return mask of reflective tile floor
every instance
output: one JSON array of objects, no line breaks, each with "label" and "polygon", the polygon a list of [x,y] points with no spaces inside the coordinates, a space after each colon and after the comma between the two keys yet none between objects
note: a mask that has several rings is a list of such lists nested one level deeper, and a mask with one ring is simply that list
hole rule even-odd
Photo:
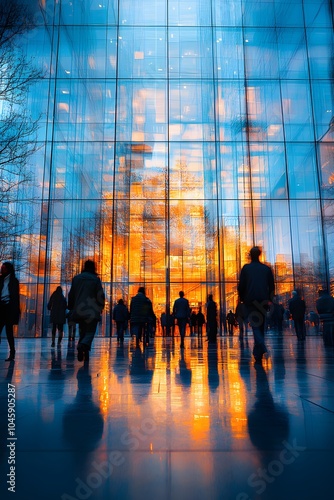
[{"label": "reflective tile floor", "polygon": [[310,336],[301,344],[288,330],[281,338],[269,333],[266,340],[271,353],[261,367],[255,367],[251,356],[253,341],[250,335],[241,345],[237,337],[219,337],[217,347],[209,347],[205,339],[187,338],[184,352],[179,349],[179,340],[156,338],[148,349],[135,349],[132,339],[126,338],[124,347],[118,347],[116,339],[95,338],[88,366],[77,361],[75,348],[64,339],[60,349],[51,349],[50,339],[17,339],[17,360],[11,363],[3,361],[7,355],[7,341],[3,338],[0,348],[1,409],[0,420],[0,498],[20,500],[153,499],[163,500],[232,499],[308,500],[333,498],[334,474],[334,349],[323,345],[321,336]]}]

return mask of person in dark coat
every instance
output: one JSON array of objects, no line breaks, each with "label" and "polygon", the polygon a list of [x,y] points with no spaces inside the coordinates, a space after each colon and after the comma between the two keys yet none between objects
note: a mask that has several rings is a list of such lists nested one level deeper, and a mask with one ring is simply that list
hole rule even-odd
[{"label": "person in dark coat", "polygon": [[177,321],[177,326],[178,324],[181,339],[180,348],[184,348],[184,340],[186,332],[186,325],[189,320],[190,316],[190,311],[189,302],[184,296],[184,292],[180,290],[179,294],[179,298],[174,301],[173,308],[173,313]]},{"label": "person in dark coat", "polygon": [[141,338],[144,344],[148,344],[149,340],[149,325],[148,327],[149,318],[155,316],[153,310],[152,301],[146,296],[145,287],[139,287],[138,292],[131,300],[130,307],[130,318],[131,330],[136,336],[136,347],[140,346]]},{"label": "person in dark coat", "polygon": [[234,328],[236,320],[235,314],[231,311],[233,310],[229,310],[229,312],[226,317],[227,321],[229,335],[233,335]]},{"label": "person in dark coat", "polygon": [[247,334],[247,313],[245,305],[241,302],[239,301],[237,305],[235,313],[235,317],[239,327],[239,338],[243,340],[244,332],[246,336]]},{"label": "person in dark coat", "polygon": [[18,324],[20,315],[20,305],[19,286],[19,282],[15,275],[15,270],[13,264],[10,262],[4,262],[1,267],[0,286],[0,335],[5,326],[7,339],[10,351],[9,355],[6,361],[13,361],[15,358],[15,343],[14,339],[13,326]]},{"label": "person in dark coat", "polygon": [[207,308],[207,324],[208,342],[211,343],[216,343],[217,339],[217,326],[218,328],[217,319],[217,306],[216,302],[213,301],[213,297],[211,293],[208,297]]},{"label": "person in dark coat", "polygon": [[55,347],[55,342],[56,332],[58,329],[58,345],[60,345],[63,337],[63,333],[64,325],[66,321],[66,316],[67,302],[63,294],[61,286],[58,286],[51,296],[47,305],[47,307],[50,312],[50,320],[52,324],[52,342],[51,347]]},{"label": "person in dark coat", "polygon": [[227,317],[226,312],[224,308],[221,308],[220,313],[220,332],[221,336],[226,335],[227,333]]},{"label": "person in dark coat", "polygon": [[167,317],[165,312],[162,312],[160,318],[160,323],[162,331],[162,336],[165,337],[166,335]]},{"label": "person in dark coat", "polygon": [[266,314],[269,304],[273,300],[275,286],[273,273],[270,267],[260,262],[259,258],[261,254],[260,248],[257,245],[250,250],[251,263],[243,265],[240,275],[238,286],[239,299],[244,303],[247,309],[248,319],[253,331],[254,341],[253,354],[256,363],[261,364],[263,355],[267,350],[264,340],[265,324]]},{"label": "person in dark coat", "polygon": [[68,307],[72,312],[72,319],[78,323],[79,327],[78,358],[79,361],[88,361],[92,343],[95,335],[98,323],[101,318],[101,314],[105,304],[105,297],[101,282],[96,273],[95,263],[91,260],[87,260],[84,265],[82,272],[73,278],[71,288],[68,297]]},{"label": "person in dark coat", "polygon": [[306,305],[304,300],[300,296],[297,291],[292,291],[292,298],[288,302],[288,308],[294,322],[294,326],[296,335],[299,340],[305,340],[305,317]]},{"label": "person in dark coat", "polygon": [[197,313],[195,311],[191,311],[190,320],[190,334],[191,336],[195,335],[196,328],[197,324]]},{"label": "person in dark coat", "polygon": [[124,303],[123,299],[119,299],[113,310],[113,319],[116,323],[117,335],[117,341],[123,344],[124,340],[124,333],[127,328],[128,324],[129,317],[129,313],[128,309]]},{"label": "person in dark coat", "polygon": [[202,334],[203,326],[205,323],[205,317],[200,307],[199,310],[196,316],[197,328],[197,333],[198,337],[202,337]]},{"label": "person in dark coat", "polygon": [[329,294],[328,290],[324,289],[319,291],[319,297],[316,302],[316,306],[323,328],[323,339],[325,345],[334,345],[334,298]]}]

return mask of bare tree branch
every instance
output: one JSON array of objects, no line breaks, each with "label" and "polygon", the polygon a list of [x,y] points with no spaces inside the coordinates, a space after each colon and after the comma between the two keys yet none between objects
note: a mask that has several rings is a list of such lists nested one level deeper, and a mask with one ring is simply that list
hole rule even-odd
[{"label": "bare tree branch", "polygon": [[33,120],[26,108],[27,95],[30,88],[40,80],[43,76],[42,72],[34,67],[32,60],[26,57],[18,43],[21,36],[28,31],[34,29],[32,18],[27,5],[19,0],[12,0],[0,3],[0,258],[10,258],[15,252],[14,246],[24,232],[28,232],[34,221],[29,221],[20,211],[18,203],[20,190],[26,186],[31,185],[34,179],[31,166],[29,162],[38,149],[37,138],[38,118]]}]

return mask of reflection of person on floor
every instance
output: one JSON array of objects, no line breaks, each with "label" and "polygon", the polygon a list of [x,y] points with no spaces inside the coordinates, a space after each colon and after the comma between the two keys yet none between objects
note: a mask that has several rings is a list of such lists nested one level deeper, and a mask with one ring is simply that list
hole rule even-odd
[{"label": "reflection of person on floor", "polygon": [[89,370],[89,365],[85,364],[77,371],[77,384],[78,382],[77,393],[74,402],[65,409],[63,417],[63,436],[65,440],[71,444],[74,451],[81,450],[85,452],[91,451],[95,449],[103,434],[104,422],[99,406],[94,403],[93,398],[93,393],[91,377]]},{"label": "reflection of person on floor", "polygon": [[281,451],[283,441],[288,437],[289,431],[289,415],[284,407],[276,404],[270,391],[267,375],[262,365],[256,364],[256,400],[252,409],[248,415],[248,429],[251,440],[254,446],[260,450],[266,450],[271,451],[278,447]]},{"label": "reflection of person on floor", "polygon": [[259,258],[261,254],[260,248],[256,246],[250,250],[251,263],[244,265],[241,271],[238,286],[239,298],[246,305],[248,314],[248,320],[252,327],[254,339],[254,344],[253,353],[256,363],[261,363],[263,355],[267,350],[264,342],[265,322],[268,306],[274,295],[274,279],[272,271],[270,267],[260,262]]},{"label": "reflection of person on floor", "polygon": [[89,357],[89,353],[92,344],[105,302],[105,297],[100,280],[96,273],[95,263],[91,260],[87,260],[84,265],[82,272],[73,278],[71,288],[68,297],[68,307],[73,313],[73,317],[79,326],[78,360],[81,361],[88,361]]},{"label": "reflection of person on floor", "polygon": [[185,386],[190,386],[192,381],[192,370],[188,366],[184,356],[184,351],[182,350],[180,355],[179,366],[179,374],[177,374],[176,379],[180,383]]},{"label": "reflection of person on floor", "polygon": [[73,341],[75,340],[76,328],[76,323],[72,318],[72,311],[69,311],[66,315],[67,322],[68,326],[68,335],[69,335],[68,339],[69,341]]}]

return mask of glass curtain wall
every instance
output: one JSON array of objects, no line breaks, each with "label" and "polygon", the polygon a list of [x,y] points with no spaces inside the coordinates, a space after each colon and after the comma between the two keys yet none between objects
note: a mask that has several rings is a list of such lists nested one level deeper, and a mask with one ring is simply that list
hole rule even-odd
[{"label": "glass curtain wall", "polygon": [[39,148],[33,159],[34,183],[21,189],[14,209],[27,220],[9,255],[19,266],[23,311],[19,335],[46,335],[49,320],[46,305],[51,292],[60,284],[67,294],[72,278],[87,257],[95,260],[106,292],[107,304],[100,330],[101,335],[110,335],[111,309],[121,296],[128,304],[140,285],[145,286],[158,318],[183,290],[195,310],[204,305],[210,292],[222,310],[236,309],[237,283],[241,266],[247,262],[249,248],[256,243],[263,248],[263,260],[273,267],[280,301],[285,305],[293,289],[299,288],[310,311],[314,306],[319,287],[334,285],[334,192],[333,145],[334,136],[333,67],[333,14],[331,1],[292,0],[80,0],[36,0],[33,30],[22,37],[21,47],[45,75],[28,93],[27,110],[39,118]]}]

